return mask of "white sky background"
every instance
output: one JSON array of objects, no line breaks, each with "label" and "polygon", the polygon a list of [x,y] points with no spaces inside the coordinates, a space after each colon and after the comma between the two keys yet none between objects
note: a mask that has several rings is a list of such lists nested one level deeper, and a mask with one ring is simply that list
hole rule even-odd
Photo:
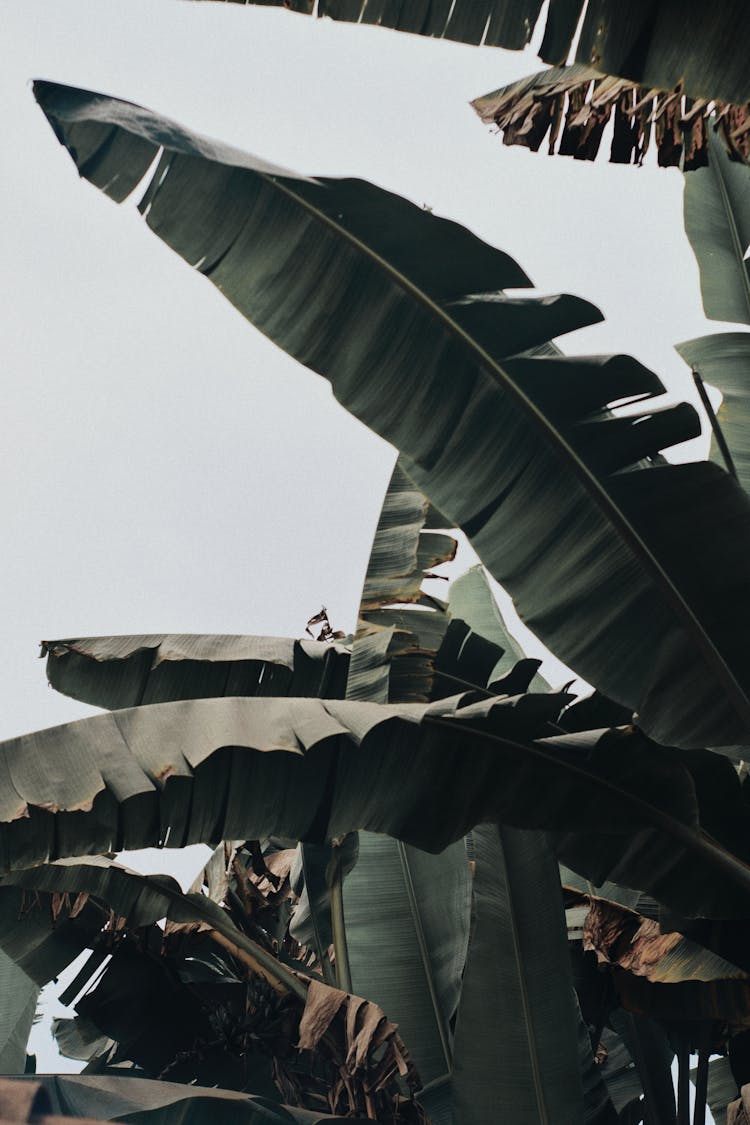
[{"label": "white sky background", "polygon": [[540,68],[534,56],[481,49],[295,16],[283,10],[158,0],[2,0],[0,239],[3,255],[0,342],[3,429],[0,506],[5,546],[0,558],[3,640],[0,656],[0,739],[92,712],[48,689],[36,646],[40,638],[163,631],[300,635],[309,616],[325,604],[336,627],[352,628],[373,531],[393,460],[392,450],[339,408],[324,381],[298,366],[252,329],[207,281],[192,271],[147,230],[131,203],[118,207],[81,180],[32,99],[28,80],[39,76],[122,96],[282,165],[309,173],[365,177],[463,223],[518,259],[543,294],[569,290],[601,306],[607,322],[559,340],[566,352],[629,352],[654,369],[682,397],[693,397],[689,372],[671,348],[674,343],[721,327],[703,318],[695,263],[682,226],[682,176],[677,170],[591,165],[504,147],[467,106],[470,99]]}]

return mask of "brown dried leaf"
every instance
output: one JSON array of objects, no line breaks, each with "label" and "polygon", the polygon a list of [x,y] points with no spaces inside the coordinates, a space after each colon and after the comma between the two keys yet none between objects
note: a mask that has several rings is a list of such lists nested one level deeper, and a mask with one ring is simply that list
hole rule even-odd
[{"label": "brown dried leaf", "polygon": [[570,155],[577,159],[595,159],[605,125],[615,111],[615,127],[610,157],[611,162],[641,164],[653,134],[658,150],[659,166],[681,166],[685,172],[708,164],[707,120],[715,114],[717,131],[733,159],[746,163],[750,160],[750,105],[727,105],[704,99],[689,99],[681,93],[639,87],[627,80],[605,76],[580,65],[550,69],[508,85],[471,103],[484,122],[496,125],[503,134],[503,144],[523,145],[536,152],[549,131],[549,154]]},{"label": "brown dried leaf", "polygon": [[299,1049],[314,1050],[328,1029],[332,1021],[342,1006],[349,998],[347,993],[316,981],[311,981],[308,990],[307,1000],[299,1028]]}]

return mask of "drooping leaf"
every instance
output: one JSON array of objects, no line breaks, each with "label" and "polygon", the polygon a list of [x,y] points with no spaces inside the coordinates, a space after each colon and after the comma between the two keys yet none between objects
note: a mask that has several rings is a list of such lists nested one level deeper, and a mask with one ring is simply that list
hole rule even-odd
[{"label": "drooping leaf", "polygon": [[138,184],[162,145],[162,159],[141,204],[147,222],[173,249],[198,268],[256,325],[298,360],[330,379],[336,396],[359,418],[402,450],[406,472],[455,525],[464,528],[490,572],[509,590],[527,622],[557,655],[607,695],[638,711],[643,726],[661,741],[718,745],[742,742],[750,725],[743,614],[750,614],[744,559],[750,551],[750,501],[712,464],[660,465],[620,472],[697,433],[697,415],[686,405],[626,418],[595,414],[622,397],[660,393],[657,377],[629,359],[508,358],[600,317],[593,307],[575,298],[511,299],[496,290],[528,283],[515,263],[462,229],[362,181],[304,180],[201,138],[129,104],[48,83],[36,83],[35,95],[84,176],[120,200]]},{"label": "drooping leaf", "polygon": [[[679,88],[692,96],[740,102],[750,101],[750,85],[743,62],[750,47],[750,35],[744,6],[737,0],[714,7],[705,0],[694,0],[687,13],[676,0],[653,0],[647,5],[634,0],[590,0],[585,8],[575,60],[607,74],[616,75],[670,91]],[[427,36],[519,50],[528,45],[543,7],[541,0],[442,0],[428,4],[413,0],[385,3],[381,0],[283,0],[231,0],[236,3],[259,3],[351,22],[372,24]],[[546,62],[557,65],[566,61],[573,44],[584,4],[582,0],[552,0],[544,13],[544,34],[539,53]]]},{"label": "drooping leaf", "polygon": [[557,868],[542,833],[526,833],[500,825],[481,825],[470,837],[475,863],[472,929],[457,1023],[453,1078],[455,1122],[472,1121],[482,1125],[508,1119],[523,1125],[579,1124],[584,1107],[578,1060],[578,1014],[574,996]]},{"label": "drooping leaf", "polygon": [[499,127],[505,145],[522,145],[536,152],[548,137],[548,152],[588,160],[596,160],[607,124],[615,117],[609,158],[612,163],[641,164],[653,139],[660,166],[680,166],[685,173],[709,164],[709,133],[716,128],[722,144],[734,157],[747,162],[749,155],[747,132],[742,128],[748,120],[747,105],[733,106],[703,99],[695,101],[681,93],[645,87],[624,78],[605,77],[585,64],[548,69],[512,83],[471,102],[483,122]]},{"label": "drooping leaf", "polygon": [[11,1074],[24,1073],[27,1044],[36,1011],[39,988],[37,984],[26,975],[4,951],[0,949],[0,1074]]},{"label": "drooping leaf", "polygon": [[[17,1078],[0,1084],[4,1119],[16,1123],[31,1120],[43,1125],[50,1110],[56,1114],[55,1123],[62,1118],[85,1118],[91,1121],[126,1121],[136,1125],[203,1125],[208,1120],[217,1125],[312,1125],[344,1121],[343,1118],[277,1105],[251,1095],[134,1077],[93,1076],[65,1074],[36,1076],[26,1080]],[[366,1125],[365,1119],[346,1117],[348,1125]],[[24,1116],[11,1116],[13,1104],[24,1109]],[[17,1093],[8,1087],[23,1083],[24,1091]],[[33,1108],[34,1117],[25,1116]]]},{"label": "drooping leaf", "polygon": [[247,636],[175,635],[148,635],[67,639],[42,642],[42,654],[47,656],[47,679],[56,690],[87,703],[112,710],[145,704],[218,696],[319,696],[342,697],[350,658],[345,646],[309,640]]},{"label": "drooping leaf", "polygon": [[280,836],[322,842],[359,829],[384,832],[425,850],[439,851],[481,821],[496,818],[519,827],[543,827],[553,832],[558,857],[598,885],[610,878],[648,891],[681,913],[740,917],[750,909],[748,867],[726,849],[747,846],[746,813],[736,772],[726,758],[706,752],[675,751],[658,747],[633,730],[545,738],[561,704],[559,696],[496,697],[469,704],[460,697],[424,705],[382,705],[343,701],[234,698],[183,701],[105,714],[0,743],[0,862],[7,871],[62,857],[152,846]]},{"label": "drooping leaf", "polygon": [[654,982],[667,984],[693,980],[706,981],[725,979],[748,980],[748,974],[730,962],[677,932],[664,932],[657,922],[619,904],[595,896],[567,891],[565,905],[584,907],[583,936],[584,949],[593,951],[601,965],[613,965]]}]

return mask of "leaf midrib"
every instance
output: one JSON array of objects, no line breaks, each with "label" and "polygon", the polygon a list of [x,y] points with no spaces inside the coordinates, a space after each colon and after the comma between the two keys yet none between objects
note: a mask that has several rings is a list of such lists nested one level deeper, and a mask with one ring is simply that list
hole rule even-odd
[{"label": "leaf midrib", "polygon": [[273,176],[258,172],[258,176],[291,198],[317,220],[331,229],[378,265],[399,286],[420,303],[479,360],[480,365],[497,379],[571,464],[573,471],[605,514],[649,571],[678,616],[686,620],[709,664],[714,666],[719,679],[738,715],[750,730],[750,700],[712,640],[706,632],[692,609],[637,531],[611,498],[606,490],[572,447],[533,402],[512,380],[501,365],[436,302],[379,254]]}]

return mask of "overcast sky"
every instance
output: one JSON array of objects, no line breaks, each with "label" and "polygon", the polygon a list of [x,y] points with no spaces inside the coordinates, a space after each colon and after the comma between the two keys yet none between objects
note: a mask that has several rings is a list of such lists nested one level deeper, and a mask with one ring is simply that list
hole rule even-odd
[{"label": "overcast sky", "polygon": [[247,324],[216,290],[153,237],[130,204],[119,208],[79,178],[33,101],[28,80],[41,77],[123,96],[277,163],[312,174],[362,176],[430,206],[514,255],[543,293],[570,291],[600,304],[608,321],[559,341],[567,352],[629,352],[656,370],[678,395],[691,396],[690,376],[671,345],[715,328],[703,319],[695,263],[682,227],[682,178],[679,171],[584,164],[505,147],[474,115],[468,100],[540,68],[534,56],[468,47],[296,16],[282,10],[169,0],[3,0],[1,233],[3,298],[0,302],[4,438],[0,492],[5,545],[0,561],[2,619],[0,739],[91,712],[49,690],[36,655],[39,638],[137,632],[246,632],[297,636],[323,603],[337,627],[352,628],[373,531],[394,452],[336,405],[325,382],[289,360]]}]

